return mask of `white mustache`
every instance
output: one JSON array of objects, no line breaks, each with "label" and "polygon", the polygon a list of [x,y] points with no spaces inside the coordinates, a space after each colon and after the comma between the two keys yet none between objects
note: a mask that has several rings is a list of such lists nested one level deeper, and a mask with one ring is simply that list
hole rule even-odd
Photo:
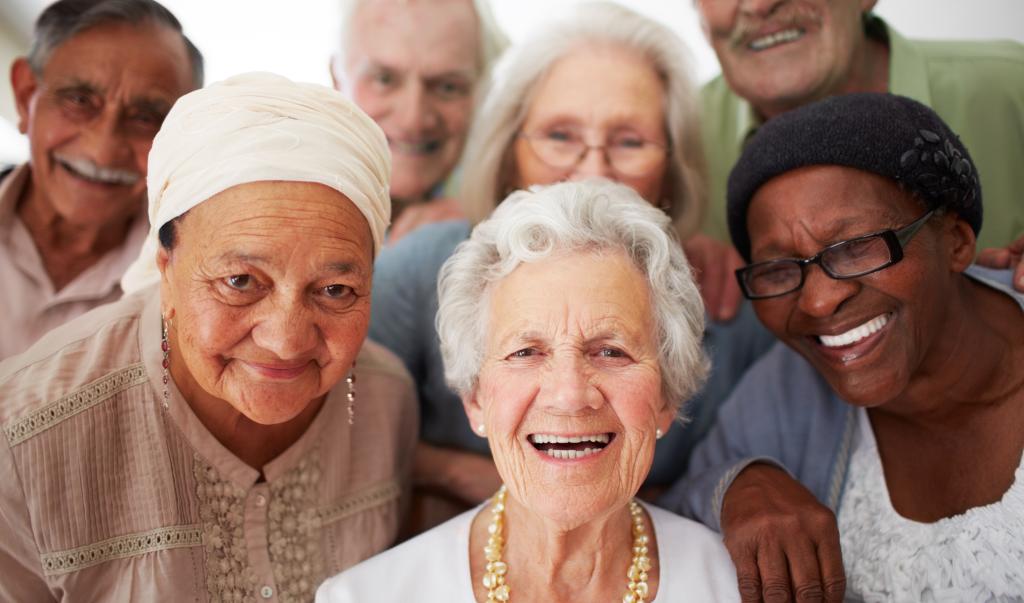
[{"label": "white mustache", "polygon": [[135,171],[117,168],[110,168],[99,166],[87,159],[61,156],[55,154],[54,158],[72,171],[88,179],[111,184],[133,185],[142,178],[141,174]]}]

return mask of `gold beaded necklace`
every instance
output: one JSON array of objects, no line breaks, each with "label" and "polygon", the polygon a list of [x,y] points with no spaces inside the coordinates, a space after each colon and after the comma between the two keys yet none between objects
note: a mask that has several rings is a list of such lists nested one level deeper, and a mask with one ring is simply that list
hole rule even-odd
[{"label": "gold beaded necklace", "polygon": [[[487,602],[508,602],[510,598],[510,590],[506,580],[508,566],[502,559],[504,543],[504,515],[507,489],[503,484],[493,498],[492,515],[488,530],[488,541],[484,549],[486,561],[485,573],[482,582],[488,593]],[[627,590],[622,599],[623,603],[644,603],[649,593],[648,581],[648,573],[652,566],[648,553],[649,538],[646,533],[642,507],[634,500],[629,503],[633,534],[632,561],[627,573],[628,584]]]}]

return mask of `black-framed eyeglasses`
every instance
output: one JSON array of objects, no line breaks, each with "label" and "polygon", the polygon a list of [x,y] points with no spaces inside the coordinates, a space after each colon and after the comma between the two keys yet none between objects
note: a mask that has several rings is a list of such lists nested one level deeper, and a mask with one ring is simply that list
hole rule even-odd
[{"label": "black-framed eyeglasses", "polygon": [[566,127],[530,133],[520,132],[519,137],[526,140],[533,153],[540,161],[555,169],[570,169],[579,164],[590,150],[601,150],[613,170],[627,176],[644,176],[654,171],[669,153],[668,146],[630,134],[621,134],[610,137],[602,145],[591,145],[586,143],[581,132]]},{"label": "black-framed eyeglasses", "polygon": [[870,274],[896,264],[903,259],[903,248],[937,210],[932,209],[912,223],[896,230],[884,230],[829,245],[812,257],[804,259],[784,258],[755,263],[736,270],[736,275],[744,295],[749,299],[762,299],[780,296],[799,290],[803,286],[807,267],[816,263],[827,276],[839,280],[856,278]]}]

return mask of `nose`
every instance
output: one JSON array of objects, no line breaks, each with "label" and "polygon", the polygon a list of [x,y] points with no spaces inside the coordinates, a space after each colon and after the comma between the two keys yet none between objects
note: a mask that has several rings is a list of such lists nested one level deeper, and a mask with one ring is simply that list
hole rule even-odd
[{"label": "nose", "polygon": [[742,0],[740,10],[745,13],[762,17],[770,16],[773,13],[783,4],[788,0]]},{"label": "nose", "polygon": [[311,309],[306,306],[301,299],[277,299],[267,301],[269,307],[259,317],[251,332],[254,343],[261,348],[272,353],[281,360],[306,359],[312,357],[317,347],[320,337]]},{"label": "nose", "polygon": [[419,136],[437,126],[439,122],[438,114],[431,102],[428,92],[422,82],[410,79],[397,96],[394,111],[395,121],[399,128],[408,135]]},{"label": "nose", "polygon": [[831,278],[817,265],[807,266],[803,287],[799,290],[798,307],[806,315],[818,318],[823,318],[833,315],[844,303],[858,292],[862,286],[857,279],[847,279],[839,280]]},{"label": "nose", "polygon": [[598,409],[603,403],[603,397],[593,382],[593,375],[583,358],[575,354],[567,354],[560,358],[554,357],[546,368],[538,396],[538,402],[550,409],[567,413],[573,413],[588,409]]},{"label": "nose", "polygon": [[94,163],[102,167],[129,167],[132,147],[123,130],[119,113],[115,106],[107,106],[92,119],[84,129],[81,139],[84,144],[82,149]]},{"label": "nose", "polygon": [[571,174],[570,180],[582,180],[595,177],[612,178],[613,172],[607,158],[607,155],[604,148],[592,146],[584,150],[583,155]]}]

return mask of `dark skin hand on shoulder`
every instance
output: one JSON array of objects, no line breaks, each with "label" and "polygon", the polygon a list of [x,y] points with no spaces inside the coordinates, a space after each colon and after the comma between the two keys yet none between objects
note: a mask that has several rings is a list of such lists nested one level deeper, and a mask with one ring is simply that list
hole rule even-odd
[{"label": "dark skin hand on shoulder", "polygon": [[843,600],[846,583],[836,519],[832,511],[820,503],[809,490],[780,469],[772,465],[757,463],[745,468],[736,478],[725,495],[721,515],[721,524],[724,541],[736,567],[742,602],[838,602]]}]

